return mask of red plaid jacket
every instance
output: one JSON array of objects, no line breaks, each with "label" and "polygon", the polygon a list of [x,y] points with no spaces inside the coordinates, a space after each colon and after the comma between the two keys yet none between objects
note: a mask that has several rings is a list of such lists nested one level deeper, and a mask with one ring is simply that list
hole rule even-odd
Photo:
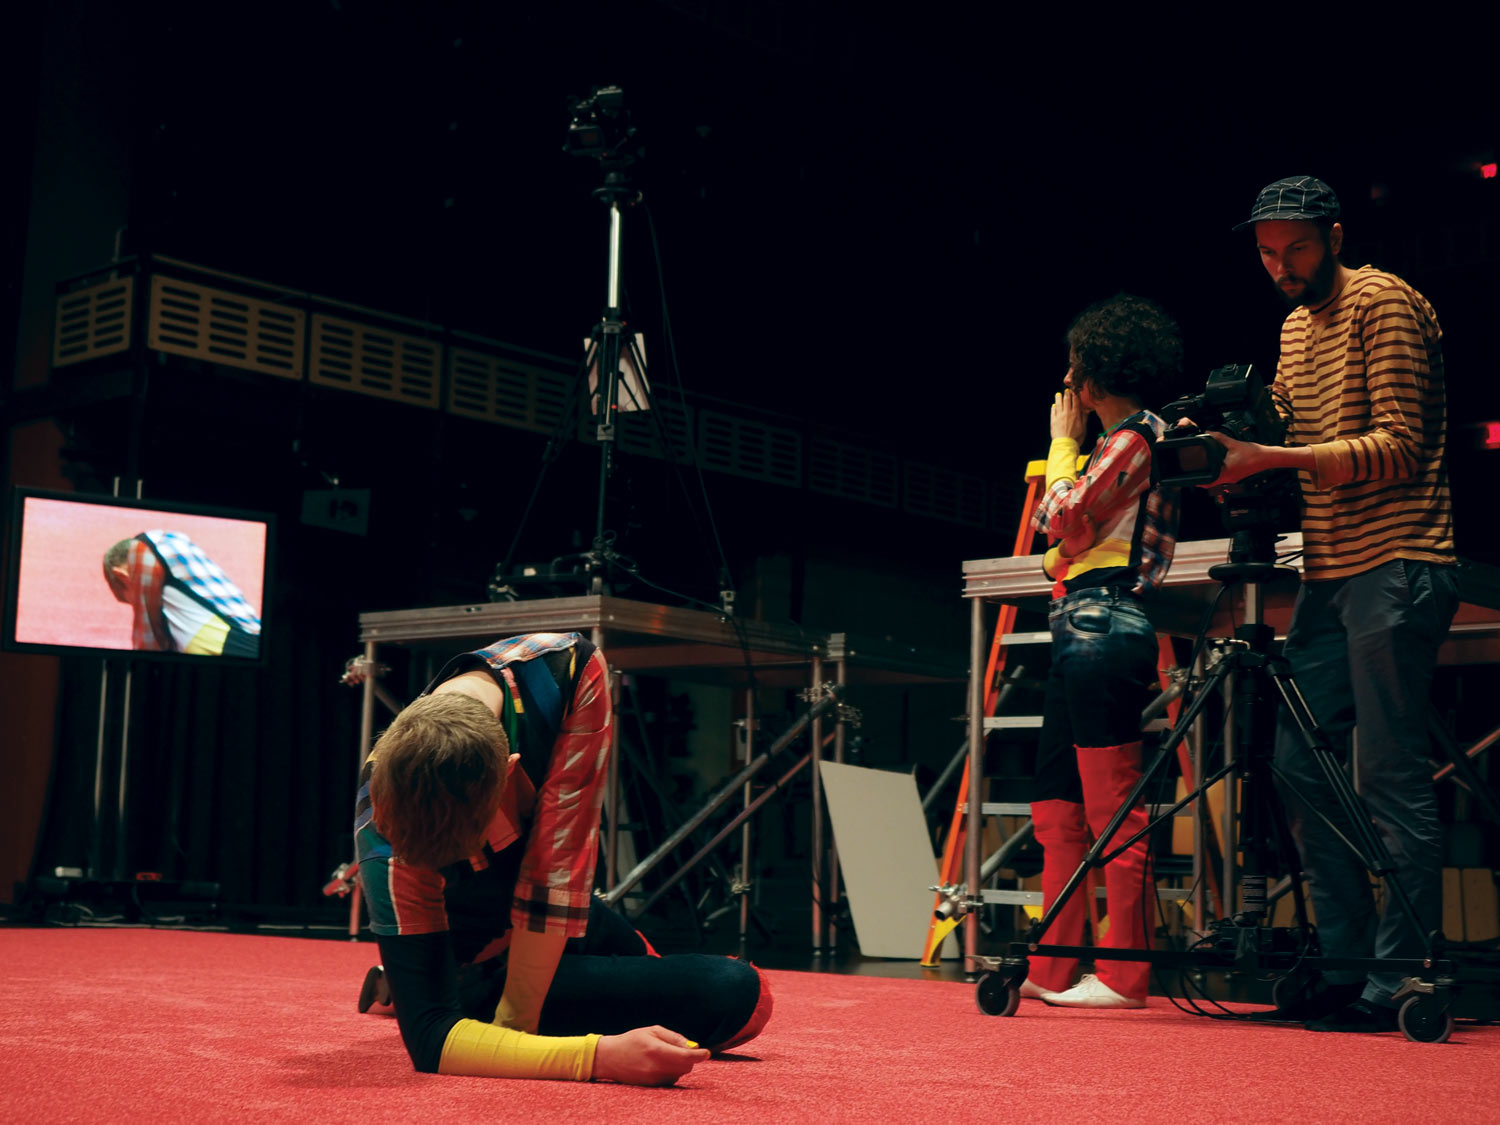
[{"label": "red plaid jacket", "polygon": [[[574,937],[584,935],[592,892],[610,738],[611,710],[607,668],[602,654],[575,634],[531,634],[456,658],[440,673],[432,686],[466,670],[487,666],[506,696],[502,717],[520,761],[511,768],[504,798],[488,830],[485,846],[467,861],[438,871],[402,863],[375,829],[368,805],[368,765],[356,812],[356,843],[373,933],[383,936],[455,931],[455,953],[460,962],[488,958],[508,947],[510,926]],[[562,711],[549,747],[536,745],[543,732],[554,729],[546,716],[549,682]],[[565,674],[555,674],[566,657]]]}]

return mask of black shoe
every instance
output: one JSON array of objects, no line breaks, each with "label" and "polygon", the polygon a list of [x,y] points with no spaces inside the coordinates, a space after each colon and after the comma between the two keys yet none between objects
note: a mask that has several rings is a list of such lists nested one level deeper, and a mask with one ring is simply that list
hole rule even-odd
[{"label": "black shoe", "polygon": [[1307,1029],[1317,1031],[1378,1033],[1398,1030],[1397,1009],[1379,1005],[1360,999],[1333,1013],[1307,1023]]},{"label": "black shoe", "polygon": [[389,986],[384,974],[382,965],[375,965],[368,970],[362,985],[358,1002],[358,1011],[362,1014],[367,1013],[375,1005],[389,1005],[391,1001]]},{"label": "black shoe", "polygon": [[1249,1017],[1252,1021],[1305,1023],[1332,1015],[1359,999],[1364,987],[1363,980],[1346,984],[1318,984],[1310,995],[1300,996],[1288,1004],[1273,1009],[1251,1013]]}]

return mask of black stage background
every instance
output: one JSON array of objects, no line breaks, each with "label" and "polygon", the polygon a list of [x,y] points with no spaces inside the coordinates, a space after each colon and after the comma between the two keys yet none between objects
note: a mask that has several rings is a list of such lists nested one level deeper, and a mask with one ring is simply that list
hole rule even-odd
[{"label": "black stage background", "polygon": [[[1081,306],[1124,289],[1155,298],[1182,322],[1187,342],[1186,392],[1223,362],[1273,366],[1282,307],[1245,236],[1229,233],[1264,182],[1303,171],[1331,181],[1346,203],[1347,259],[1400,271],[1434,302],[1448,334],[1452,470],[1462,554],[1500,562],[1493,522],[1477,507],[1493,468],[1478,424],[1500,417],[1494,389],[1498,182],[1478,172],[1500,155],[1491,76],[1479,67],[1480,21],[1429,6],[1402,29],[1355,23],[1357,9],[1286,10],[1273,26],[1225,26],[1199,6],[1160,6],[1148,14],[1016,11],[978,2],[889,16],[850,2],[379,3],[363,0],[214,5],[72,2],[29,13],[13,41],[13,171],[5,190],[6,345],[15,342],[17,394],[43,382],[53,284],[123,253],[155,252],[557,355],[571,355],[604,306],[606,210],[590,197],[601,168],[561,150],[570,98],[618,82],[645,148],[638,170],[660,251],[639,208],[626,216],[625,285],[632,326],[645,333],[656,381],[1012,486],[1046,444],[1047,404],[1066,367],[1062,333]],[[479,601],[541,466],[543,438],[383,402],[170,365],[155,370],[138,419],[110,410],[56,415],[63,441],[55,461],[13,464],[12,484],[62,478],[91,491],[134,466],[151,496],[271,510],[281,514],[274,660],[263,673],[141,667],[133,739],[140,750],[128,866],[222,882],[224,899],[262,912],[320,912],[323,876],[345,853],[357,706],[337,680],[360,612]],[[721,557],[706,520],[711,510],[745,611],[827,628],[882,632],[896,618],[911,641],[965,647],[958,561],[1009,553],[1014,508],[975,528],[875,510],[717,475],[699,486],[625,457],[611,485],[607,523],[657,584],[712,602]],[[38,864],[74,863],[89,831],[98,664],[69,658],[60,669],[58,744]],[[595,520],[597,452],[572,444],[549,473],[518,557],[542,560],[587,545]],[[369,533],[358,537],[300,523],[301,494],[332,479],[371,493]],[[871,763],[928,769],[951,745],[922,754],[888,732],[872,736]],[[860,608],[834,620],[808,574],[847,571]],[[1189,533],[1217,535],[1211,511],[1195,498]],[[677,370],[667,360],[662,304],[676,336]],[[50,747],[22,747],[31,778]]]}]

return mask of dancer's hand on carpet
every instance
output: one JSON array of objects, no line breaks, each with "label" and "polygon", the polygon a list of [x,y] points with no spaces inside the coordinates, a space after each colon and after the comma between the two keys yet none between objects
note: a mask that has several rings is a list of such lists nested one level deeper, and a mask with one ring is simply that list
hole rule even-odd
[{"label": "dancer's hand on carpet", "polygon": [[593,1078],[645,1086],[667,1086],[692,1070],[694,1065],[707,1059],[710,1053],[678,1034],[660,1026],[634,1029],[624,1034],[603,1036],[596,1047]]}]

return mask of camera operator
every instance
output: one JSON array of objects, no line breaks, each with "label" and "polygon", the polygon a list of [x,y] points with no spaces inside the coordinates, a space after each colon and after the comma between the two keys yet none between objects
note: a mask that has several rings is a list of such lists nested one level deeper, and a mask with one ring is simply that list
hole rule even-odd
[{"label": "camera operator", "polygon": [[[1240,230],[1252,227],[1261,262],[1292,310],[1282,326],[1273,401],[1287,424],[1287,447],[1263,445],[1215,434],[1227,451],[1217,484],[1230,484],[1269,469],[1296,468],[1301,480],[1304,572],[1284,650],[1302,694],[1334,750],[1347,757],[1356,723],[1359,790],[1396,863],[1395,874],[1427,933],[1440,925],[1442,836],[1428,758],[1427,699],[1439,648],[1457,605],[1450,499],[1443,457],[1446,425],[1441,332],[1432,306],[1401,278],[1369,267],[1348,268],[1338,260],[1343,238],[1339,201],[1327,183],[1301,175],[1277,181],[1262,189]],[[1378,919],[1364,863],[1312,809],[1335,810],[1333,794],[1286,713],[1281,714],[1275,764],[1291,786],[1279,786],[1311,891],[1322,952],[1326,958],[1422,957],[1423,940],[1389,896]],[[1321,990],[1279,1016],[1304,1019],[1314,1031],[1385,1031],[1398,1027],[1392,997],[1402,981],[1399,972],[1328,971]]]},{"label": "camera operator", "polygon": [[[1051,408],[1047,488],[1032,521],[1054,544],[1044,557],[1044,570],[1055,582],[1049,616],[1053,645],[1031,811],[1036,838],[1044,850],[1042,893],[1049,906],[1084,858],[1088,829],[1100,834],[1141,777],[1140,716],[1156,673],[1157,641],[1141,602],[1159,587],[1171,563],[1176,536],[1178,489],[1153,484],[1153,449],[1166,424],[1141,403],[1181,370],[1182,348],[1176,324],[1157,306],[1139,297],[1121,295],[1086,309],[1067,331],[1070,367]],[[1101,958],[1097,970],[1070,987],[1077,960],[1035,957],[1021,993],[1056,1006],[1138,1009],[1146,1005],[1149,964]],[[1147,843],[1144,838],[1104,867],[1109,927],[1103,946],[1139,948],[1153,916],[1147,909]],[[1087,903],[1083,894],[1072,895],[1045,935],[1054,944],[1081,945]],[[1090,412],[1105,428],[1080,477],[1077,460]],[[1119,841],[1144,829],[1148,815],[1139,801],[1119,827]]]}]

